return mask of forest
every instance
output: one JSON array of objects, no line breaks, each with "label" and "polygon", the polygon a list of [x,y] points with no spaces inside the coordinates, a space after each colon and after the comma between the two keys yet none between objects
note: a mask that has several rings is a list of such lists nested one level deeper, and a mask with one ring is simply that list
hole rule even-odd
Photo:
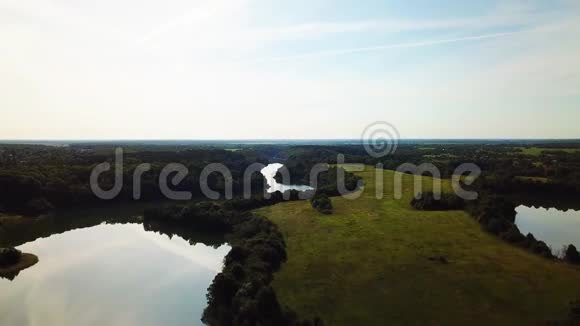
[{"label": "forest", "polygon": [[[371,216],[385,207],[377,208],[365,200],[352,202],[348,209],[359,209],[356,214],[345,214],[345,205],[340,186],[344,185],[349,193],[369,190],[374,187],[369,181],[368,174],[349,171],[348,163],[364,164],[367,168],[388,171],[390,176],[403,163],[421,164],[430,163],[437,167],[447,188],[456,168],[464,162],[474,163],[482,169],[482,175],[467,186],[479,194],[478,200],[465,200],[445,190],[440,199],[428,190],[410,198],[405,191],[405,203],[396,208],[386,208],[386,216],[413,215],[421,212],[456,215],[462,211],[477,222],[483,232],[509,245],[550,261],[560,260],[571,265],[580,265],[580,254],[574,244],[568,244],[560,257],[541,239],[530,233],[523,234],[515,223],[516,207],[524,202],[517,195],[525,195],[574,197],[580,193],[580,144],[572,143],[476,143],[430,143],[400,144],[396,154],[381,158],[371,157],[362,145],[343,144],[313,145],[236,145],[234,149],[227,145],[124,145],[122,190],[119,196],[107,202],[96,197],[89,186],[90,171],[103,162],[115,163],[115,149],[123,144],[74,144],[62,147],[37,145],[0,145],[0,216],[49,216],[53,212],[92,205],[111,206],[133,201],[134,169],[141,164],[149,163],[153,168],[142,176],[141,201],[152,203],[153,207],[144,211],[142,220],[130,220],[129,223],[143,223],[145,230],[171,233],[173,229],[183,233],[215,235],[233,247],[224,259],[223,270],[216,276],[208,289],[206,306],[202,319],[207,325],[315,325],[332,324],[343,317],[331,316],[324,310],[296,308],[296,303],[287,291],[287,285],[298,281],[285,274],[284,265],[290,263],[289,269],[295,268],[292,259],[303,259],[304,252],[297,252],[293,235],[302,225],[292,225],[305,216],[318,226],[303,229],[310,242],[317,240],[316,228],[326,224],[324,232],[330,232],[332,223],[347,223],[348,228],[342,233],[329,233],[329,239],[357,231],[356,222],[347,220],[355,216]],[[285,164],[275,177],[276,181],[290,185],[316,184],[316,189],[310,192],[266,193],[268,187],[260,172],[251,176],[251,197],[243,197],[245,170],[254,163],[268,164],[275,162]],[[160,188],[161,171],[169,163],[181,163],[188,169],[188,176],[178,184],[168,184],[172,190],[193,192],[193,200],[175,203],[167,201]],[[231,171],[234,198],[226,198],[227,181],[224,175],[218,173],[210,174],[206,185],[220,194],[219,200],[209,201],[203,197],[200,181],[203,169],[210,163],[221,163]],[[8,234],[1,243],[23,243],[32,238],[51,235],[53,231],[32,228],[29,233],[23,231],[27,226],[0,219],[2,232],[22,232],[23,236]],[[115,180],[112,170],[101,175],[99,182],[104,190],[113,187]],[[18,259],[19,251],[10,247],[2,251],[2,265]],[[428,255],[428,260],[446,265],[453,263],[448,254]],[[322,163],[326,168],[311,181],[313,167]],[[284,219],[297,213],[304,215],[291,221]],[[103,221],[84,221],[89,227]],[[423,173],[419,177],[430,180],[434,176]],[[343,155],[346,165],[340,165],[339,155]],[[413,171],[405,171],[406,177],[413,177]],[[290,175],[289,181],[283,178],[284,173]],[[63,225],[62,232],[72,224]],[[316,277],[315,273],[302,278]],[[285,212],[285,207],[295,207]]]}]

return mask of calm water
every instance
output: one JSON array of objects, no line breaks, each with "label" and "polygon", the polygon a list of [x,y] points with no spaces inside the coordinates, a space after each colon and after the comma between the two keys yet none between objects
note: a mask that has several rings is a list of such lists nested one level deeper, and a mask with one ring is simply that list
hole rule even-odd
[{"label": "calm water", "polygon": [[[0,246],[15,246],[23,252],[34,254],[40,258],[37,264],[21,272],[12,281],[0,278],[0,325],[83,326],[119,325],[123,326],[172,325],[202,325],[200,318],[207,304],[206,297],[207,289],[215,276],[222,269],[223,259],[230,249],[223,240],[212,236],[188,233],[184,230],[167,230],[159,225],[143,225],[139,216],[146,206],[122,205],[117,207],[99,208],[86,208],[32,220],[31,224],[3,227],[0,233]],[[313,188],[303,185],[284,185],[276,183],[274,176],[282,164],[274,163],[261,170],[269,187],[268,192],[295,190],[306,191]]]},{"label": "calm water", "polygon": [[272,163],[267,166],[260,171],[266,180],[269,187],[267,190],[268,193],[272,193],[277,191],[282,192],[293,190],[302,191],[307,191],[315,189],[307,185],[288,185],[280,184],[275,180],[275,176],[277,171],[285,165],[278,163]]},{"label": "calm water", "polygon": [[[170,236],[148,231],[140,224],[93,224],[92,217],[86,222],[75,222],[83,227],[27,242],[17,248],[25,252],[39,256],[39,263],[22,272],[12,281],[0,278],[0,325],[40,325],[44,326],[121,325],[201,325],[200,319],[206,304],[206,294],[208,286],[222,267],[223,258],[230,249],[227,245],[208,246],[200,243],[192,244],[178,236]],[[44,223],[57,229],[67,223],[50,221]],[[33,230],[42,226],[34,225]]]},{"label": "calm water", "polygon": [[580,246],[580,211],[571,209],[565,210],[561,210],[554,208],[536,208],[521,205],[516,208],[516,223],[518,227],[523,234],[532,233],[538,239],[544,241],[547,245],[551,247],[553,252],[558,253],[565,245],[574,244],[578,249]]}]

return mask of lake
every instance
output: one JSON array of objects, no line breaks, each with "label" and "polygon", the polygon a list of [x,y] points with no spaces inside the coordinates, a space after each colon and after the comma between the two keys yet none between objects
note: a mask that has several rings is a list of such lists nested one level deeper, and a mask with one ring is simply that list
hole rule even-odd
[{"label": "lake", "polygon": [[516,224],[523,234],[532,233],[536,239],[544,241],[552,250],[557,255],[565,245],[574,244],[578,249],[580,246],[580,211],[571,209],[563,210],[555,208],[546,208],[521,205],[516,208]]},{"label": "lake", "polygon": [[[4,225],[0,231],[0,247],[14,246],[23,252],[38,255],[39,263],[22,271],[12,280],[0,278],[0,325],[86,326],[117,325],[127,326],[168,325],[202,325],[200,319],[207,304],[206,295],[208,287],[222,268],[223,260],[230,248],[221,237],[204,234],[193,234],[189,231],[158,225],[143,225],[142,213],[145,208],[159,203],[146,204],[128,204],[103,207],[88,207],[27,220],[25,224]],[[292,190],[306,191],[314,189],[306,185],[285,185],[277,183],[273,176],[284,165],[274,162],[261,171],[267,182],[269,193]]]},{"label": "lake", "polygon": [[[0,325],[41,325],[45,326],[88,325],[202,325],[200,319],[207,304],[206,299],[207,288],[222,267],[223,259],[231,248],[221,240],[197,242],[193,235],[186,236],[187,240],[175,234],[158,229],[160,233],[147,231],[158,227],[134,223],[118,224],[110,211],[88,209],[85,214],[76,213],[73,221],[69,215],[52,217],[37,222],[26,228],[26,232],[12,239],[21,251],[39,256],[39,263],[21,272],[14,280],[0,279]],[[119,218],[126,222],[127,216]],[[95,217],[101,215],[101,221]]]},{"label": "lake", "polygon": [[260,171],[266,180],[268,187],[267,192],[272,193],[278,191],[282,193],[292,190],[301,191],[307,191],[314,190],[314,188],[307,185],[286,185],[278,183],[275,179],[275,176],[278,170],[284,166],[283,164],[279,163],[271,163],[264,168]]}]

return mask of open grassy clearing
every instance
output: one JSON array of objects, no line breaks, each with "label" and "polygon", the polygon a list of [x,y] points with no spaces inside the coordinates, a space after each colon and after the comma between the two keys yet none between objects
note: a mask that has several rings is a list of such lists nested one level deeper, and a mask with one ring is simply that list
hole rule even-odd
[{"label": "open grassy clearing", "polygon": [[537,156],[541,155],[543,151],[561,151],[569,153],[580,152],[580,149],[576,148],[552,148],[532,147],[520,147],[519,149],[523,150],[522,151],[521,153],[527,155]]},{"label": "open grassy clearing", "polygon": [[[289,202],[263,208],[257,211],[277,223],[287,240],[289,260],[275,276],[274,286],[282,303],[289,305],[304,317],[319,315],[330,325],[375,325],[396,324],[431,325],[500,324],[505,325],[534,324],[546,320],[566,317],[568,301],[580,297],[580,269],[561,263],[548,261],[505,243],[481,230],[478,224],[462,211],[438,212],[414,211],[409,204],[412,193],[413,176],[403,176],[404,196],[402,200],[393,200],[393,171],[384,171],[383,183],[386,194],[382,200],[375,199],[375,168],[367,167],[366,171],[357,173],[364,178],[366,185],[361,197],[355,200],[333,198],[334,214],[326,217],[312,209],[308,202]],[[449,260],[449,264],[428,260],[433,256],[444,256]],[[433,181],[428,177],[422,177],[423,184],[428,185]],[[443,180],[444,189],[450,190],[449,182]]]},{"label": "open grassy clearing", "polygon": [[548,178],[544,177],[536,177],[520,176],[516,176],[517,179],[524,181],[533,182],[546,183],[550,180]]}]

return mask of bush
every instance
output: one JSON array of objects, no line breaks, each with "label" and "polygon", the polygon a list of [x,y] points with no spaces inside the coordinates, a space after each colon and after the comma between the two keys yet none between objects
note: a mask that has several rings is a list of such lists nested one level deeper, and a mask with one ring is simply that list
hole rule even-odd
[{"label": "bush", "polygon": [[22,254],[20,251],[14,248],[0,248],[0,267],[5,267],[10,266],[16,264],[20,261]]},{"label": "bush", "polygon": [[564,259],[568,262],[574,264],[580,264],[580,253],[579,253],[574,245],[570,244],[566,249]]},{"label": "bush", "polygon": [[525,238],[522,244],[523,247],[528,249],[531,248],[534,243],[537,242],[537,241],[533,235],[534,234],[528,233]]},{"label": "bush", "polygon": [[527,238],[525,238],[516,225],[512,224],[508,230],[500,235],[501,238],[506,241],[512,243],[519,243],[523,242]]},{"label": "bush", "polygon": [[488,232],[498,235],[500,232],[504,230],[504,224],[502,220],[498,218],[492,218],[487,224],[485,227]]},{"label": "bush", "polygon": [[465,203],[462,199],[457,196],[453,194],[441,194],[440,199],[435,199],[435,196],[433,192],[428,192],[417,195],[419,196],[413,198],[411,202],[411,206],[416,209],[421,210],[459,210],[464,209]]},{"label": "bush", "polygon": [[542,256],[546,258],[553,258],[553,255],[550,248],[542,241],[537,241],[530,246],[530,250],[534,253]]},{"label": "bush", "polygon": [[332,214],[333,209],[331,201],[326,194],[316,194],[310,201],[313,208],[324,214]]},{"label": "bush", "polygon": [[495,218],[507,221],[514,224],[516,214],[515,205],[502,197],[490,196],[482,199],[474,204],[469,206],[468,212],[478,220],[483,225],[487,225],[491,219]]}]

